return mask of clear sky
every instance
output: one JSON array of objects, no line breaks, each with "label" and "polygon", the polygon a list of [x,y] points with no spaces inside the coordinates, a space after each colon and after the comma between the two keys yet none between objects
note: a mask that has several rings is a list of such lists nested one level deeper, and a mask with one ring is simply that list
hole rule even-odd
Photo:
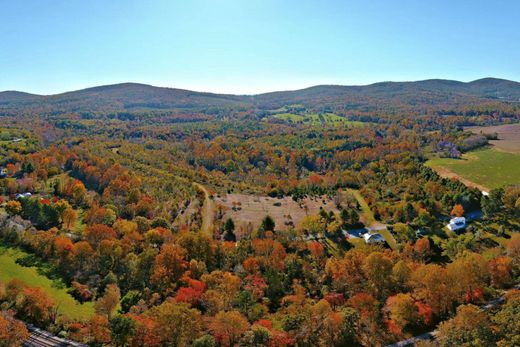
[{"label": "clear sky", "polygon": [[63,0],[0,0],[0,90],[20,90],[44,94],[56,93],[98,85],[125,82],[138,82],[162,86],[228,93],[250,93],[301,88],[317,84],[363,84],[391,80],[397,81],[442,78],[467,81],[490,76],[520,81],[520,1],[480,0],[372,0],[347,1],[343,0]]}]

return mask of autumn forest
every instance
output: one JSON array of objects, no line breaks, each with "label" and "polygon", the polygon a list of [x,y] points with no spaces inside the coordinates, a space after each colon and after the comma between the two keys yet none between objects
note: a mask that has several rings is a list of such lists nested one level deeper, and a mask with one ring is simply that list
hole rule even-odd
[{"label": "autumn forest", "polygon": [[[514,346],[520,344],[520,291],[516,290],[520,276],[520,179],[485,191],[467,177],[448,176],[425,163],[433,159],[470,160],[474,150],[491,149],[499,134],[471,131],[471,127],[520,123],[519,83],[488,78],[469,83],[438,80],[357,87],[319,86],[297,91],[244,96],[192,92],[134,84],[111,85],[51,96],[6,92],[0,94],[0,346],[16,346],[30,337],[33,326],[67,340],[91,346],[270,346],[384,346],[435,330],[435,339],[416,342],[421,346]],[[464,217],[463,228],[451,226],[454,219]],[[481,308],[500,297],[500,304]]]}]

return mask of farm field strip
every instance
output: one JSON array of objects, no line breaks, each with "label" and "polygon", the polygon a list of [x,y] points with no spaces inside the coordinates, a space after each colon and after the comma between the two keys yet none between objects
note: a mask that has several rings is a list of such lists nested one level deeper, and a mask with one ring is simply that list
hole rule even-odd
[{"label": "farm field strip", "polygon": [[356,121],[351,121],[344,117],[342,117],[332,113],[326,113],[321,115],[313,113],[303,115],[291,113],[280,113],[273,116],[275,118],[294,123],[301,123],[315,125],[319,125],[326,124],[339,126],[344,124],[353,127],[362,126],[367,124],[362,122]]},{"label": "farm field strip", "polygon": [[339,213],[333,201],[324,197],[310,198],[305,198],[300,204],[289,197],[285,197],[281,199],[264,196],[241,194],[226,194],[228,195],[214,198],[214,204],[225,207],[225,213],[223,219],[231,218],[239,224],[236,226],[244,226],[251,222],[256,229],[260,226],[262,219],[267,215],[271,216],[275,221],[277,229],[287,229],[286,222],[292,221],[296,228],[305,216],[318,214],[321,206],[326,211],[332,211],[335,213]]},{"label": "farm field strip", "polygon": [[496,133],[498,136],[498,140],[493,140],[489,141],[496,149],[508,152],[520,154],[520,123],[513,124],[508,124],[495,126],[479,127],[468,127],[464,130],[470,131],[476,134],[491,134]]},{"label": "farm field strip", "polygon": [[[444,168],[479,186],[491,189],[500,187],[509,184],[516,184],[520,183],[520,155],[496,150],[492,148],[486,148],[470,152],[463,155],[462,159],[439,158],[430,160],[425,164],[436,170],[443,176],[443,167]],[[446,176],[446,171],[444,171],[444,176]]]}]

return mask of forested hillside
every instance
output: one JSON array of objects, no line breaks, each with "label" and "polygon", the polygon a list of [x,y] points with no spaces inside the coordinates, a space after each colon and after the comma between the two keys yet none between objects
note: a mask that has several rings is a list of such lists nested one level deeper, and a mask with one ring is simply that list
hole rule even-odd
[{"label": "forested hillside", "polygon": [[209,110],[219,107],[238,109],[249,107],[267,110],[293,104],[302,104],[308,107],[360,109],[367,107],[390,106],[397,108],[408,106],[420,108],[430,105],[452,107],[470,103],[483,103],[491,100],[520,101],[520,83],[506,80],[488,78],[466,83],[447,80],[428,80],[416,82],[385,82],[362,86],[346,86],[324,85],[293,91],[285,91],[254,95],[231,95],[197,92],[179,89],[154,87],[149,85],[128,83],[97,87],[54,95],[45,96],[16,92],[0,92],[0,110],[30,109],[47,112],[62,111],[117,111],[143,109],[167,110],[176,109],[199,110]]},{"label": "forested hillside", "polygon": [[[507,184],[494,183],[492,190],[483,192],[454,178],[444,178],[425,164],[430,159],[463,161],[477,150],[488,150],[498,134],[463,130],[468,125],[514,124],[520,122],[520,84],[504,80],[486,79],[467,83],[439,80],[403,83],[380,83],[362,87],[318,86],[302,90],[246,96],[212,94],[126,83],[49,96],[0,92],[0,253],[8,267],[0,265],[0,338],[19,343],[27,337],[23,321],[72,340],[96,346],[383,346],[439,327],[438,343],[442,346],[513,346],[518,344],[519,294],[513,287],[520,280],[520,178]],[[476,307],[505,294],[505,303],[483,313]],[[455,218],[465,217],[463,228],[454,227]]]}]

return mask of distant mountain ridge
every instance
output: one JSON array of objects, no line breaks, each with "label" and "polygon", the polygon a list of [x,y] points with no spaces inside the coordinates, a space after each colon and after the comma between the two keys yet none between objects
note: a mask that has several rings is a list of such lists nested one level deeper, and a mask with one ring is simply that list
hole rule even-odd
[{"label": "distant mountain ridge", "polygon": [[201,92],[173,88],[155,87],[150,85],[134,83],[125,83],[95,87],[53,95],[38,95],[15,91],[0,92],[0,109],[20,110],[27,109],[35,109],[51,111],[98,111],[148,109],[205,109],[213,107],[254,107],[266,109],[299,103],[309,105],[332,105],[340,103],[366,103],[372,99],[386,103],[390,103],[398,100],[405,103],[439,103],[464,98],[471,100],[484,99],[520,102],[520,83],[502,79],[484,78],[470,82],[434,79],[412,82],[382,82],[361,86],[320,85],[293,91],[281,91],[252,95],[238,95]]}]

